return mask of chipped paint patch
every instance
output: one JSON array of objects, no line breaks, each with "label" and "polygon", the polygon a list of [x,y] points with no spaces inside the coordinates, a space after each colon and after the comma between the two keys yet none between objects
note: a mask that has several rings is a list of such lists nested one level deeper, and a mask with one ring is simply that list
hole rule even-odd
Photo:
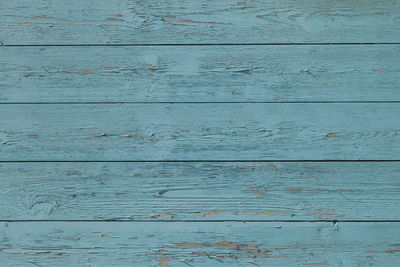
[{"label": "chipped paint patch", "polygon": [[126,21],[123,19],[111,18],[107,18],[108,21]]},{"label": "chipped paint patch", "polygon": [[[263,258],[268,258],[272,257],[268,254],[272,251],[268,250],[263,251],[259,249],[257,244],[241,244],[224,241],[215,243],[174,243],[178,246],[193,247],[211,247],[223,249],[229,249],[233,250],[237,252],[241,252],[246,254],[250,254],[250,256],[241,255],[240,258],[250,258],[254,257]],[[211,256],[225,258],[229,258],[231,257],[236,258],[240,257],[237,255],[233,255],[232,252],[228,253],[216,253],[210,254],[203,252],[191,252],[198,256]]]},{"label": "chipped paint patch", "polygon": [[157,219],[169,219],[173,218],[173,215],[169,214],[159,214],[161,215],[156,215],[150,216],[150,218]]},{"label": "chipped paint patch", "polygon": [[23,17],[26,19],[53,19],[50,17],[39,16],[36,16],[32,17]]},{"label": "chipped paint patch", "polygon": [[287,192],[297,194],[303,191],[302,190],[302,189],[295,187],[287,187]]},{"label": "chipped paint patch", "polygon": [[164,19],[164,21],[179,22],[196,23],[213,24],[223,24],[221,25],[225,24],[230,25],[233,23],[225,23],[219,22],[205,21],[201,21],[189,20],[185,20],[169,19]]},{"label": "chipped paint patch", "polygon": [[162,254],[159,255],[161,256],[153,257],[158,260],[159,260],[159,266],[162,267],[167,267],[167,262],[169,259],[164,256],[166,255],[162,253]]},{"label": "chipped paint patch", "polygon": [[337,133],[334,133],[332,132],[327,134],[324,136],[328,138],[329,137],[336,137],[337,135]]}]

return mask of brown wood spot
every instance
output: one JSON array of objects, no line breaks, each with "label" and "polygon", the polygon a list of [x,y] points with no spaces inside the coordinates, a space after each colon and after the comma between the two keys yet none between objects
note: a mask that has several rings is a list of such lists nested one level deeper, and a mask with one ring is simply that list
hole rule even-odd
[{"label": "brown wood spot", "polygon": [[154,215],[149,218],[160,219],[169,219],[173,218],[173,215],[167,214],[163,214],[159,215]]},{"label": "brown wood spot", "polygon": [[229,212],[227,211],[207,211],[209,212],[205,212],[204,215],[208,217],[211,217],[216,216],[224,212]]},{"label": "brown wood spot", "polygon": [[336,137],[337,135],[337,133],[330,133],[326,134],[326,137]]},{"label": "brown wood spot", "polygon": [[102,234],[101,237],[104,238],[111,238],[111,236],[107,234]]},{"label": "brown wood spot", "polygon": [[82,72],[86,72],[95,71],[98,69],[82,69],[78,71]]},{"label": "brown wood spot", "polygon": [[126,21],[123,19],[111,18],[107,18],[108,21]]},{"label": "brown wood spot", "polygon": [[155,257],[155,259],[158,259],[160,263],[160,265],[161,267],[165,267],[167,266],[167,262],[168,260],[165,256],[165,254],[161,254],[159,257]]},{"label": "brown wood spot", "polygon": [[33,17],[24,17],[27,19],[53,19],[50,17],[45,17],[39,16],[35,16]]},{"label": "brown wood spot", "polygon": [[377,72],[383,72],[385,70],[383,69],[375,69],[372,71]]},{"label": "brown wood spot", "polygon": [[301,192],[302,190],[300,188],[294,187],[287,187],[287,192],[296,194]]},{"label": "brown wood spot", "polygon": [[213,24],[226,24],[230,25],[231,23],[214,22],[206,21],[200,21],[188,20],[184,20],[168,19],[164,19],[165,21],[180,22],[196,23],[200,23]]}]

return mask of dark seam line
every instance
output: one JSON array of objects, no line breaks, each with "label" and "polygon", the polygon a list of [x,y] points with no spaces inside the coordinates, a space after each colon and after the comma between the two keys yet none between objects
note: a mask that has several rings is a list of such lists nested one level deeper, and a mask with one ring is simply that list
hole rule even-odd
[{"label": "dark seam line", "polygon": [[400,160],[36,160],[38,161],[30,160],[24,160],[16,161],[18,160],[12,161],[2,160],[0,163],[61,163],[226,163],[234,163],[269,162],[273,163],[286,162],[322,162],[320,163],[327,162],[400,162]]},{"label": "dark seam line", "polygon": [[200,101],[196,102],[184,101],[159,101],[161,102],[154,101],[146,102],[132,101],[98,102],[95,101],[91,102],[10,102],[0,103],[0,105],[91,105],[95,104],[98,105],[102,104],[106,105],[123,104],[349,104],[356,103],[354,104],[371,103],[393,103],[398,104],[400,101],[395,100],[369,101],[353,101],[348,101],[250,101],[222,101],[210,102]]},{"label": "dark seam line", "polygon": [[82,223],[89,222],[108,222],[131,223],[143,222],[150,223],[178,222],[195,223],[209,223],[216,222],[214,223],[233,222],[241,222],[245,223],[248,222],[253,223],[251,222],[270,223],[316,223],[320,222],[329,223],[400,223],[400,220],[0,220],[0,222],[19,222],[23,223],[38,222],[69,222],[73,223],[84,222]]},{"label": "dark seam line", "polygon": [[136,44],[131,43],[119,44],[4,44],[0,46],[5,47],[110,47],[133,46],[141,47],[148,46],[291,46],[295,45],[300,46],[307,46],[330,45],[399,45],[399,42],[376,42],[372,43],[368,42],[330,42],[326,43],[322,42],[307,43],[295,42],[277,42],[275,43],[162,43],[154,44],[150,43]]}]

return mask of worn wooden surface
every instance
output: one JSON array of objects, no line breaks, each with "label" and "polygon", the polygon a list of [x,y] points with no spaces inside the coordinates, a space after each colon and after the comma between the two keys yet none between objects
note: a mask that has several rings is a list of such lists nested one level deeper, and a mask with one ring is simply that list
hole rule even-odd
[{"label": "worn wooden surface", "polygon": [[400,105],[395,103],[363,104],[217,104],[210,104],[116,104],[102,105],[96,104],[74,105],[33,105],[29,104],[11,105],[0,105],[1,145],[0,160],[4,161],[33,160],[37,161],[62,160],[225,160],[295,160],[299,159],[316,160],[399,160],[400,147],[399,122]]},{"label": "worn wooden surface", "polygon": [[33,5],[31,0],[16,0],[12,1],[2,1],[0,15],[0,40],[5,44],[74,44],[141,43],[199,43],[300,42],[399,42],[400,25],[399,2],[387,0],[382,1],[366,0],[340,0],[336,1],[324,0],[303,1],[291,0],[235,0],[231,1],[219,0],[172,0],[166,1],[142,0],[138,1],[118,0],[99,0],[94,4],[85,0],[62,1],[58,0],[36,0]]},{"label": "worn wooden surface", "polygon": [[400,45],[351,45],[329,46],[231,46],[113,47],[0,47],[0,103],[23,102],[105,102],[109,101],[152,102],[162,101],[181,102],[210,102],[233,101],[237,102],[288,101],[400,101],[399,87],[400,83]]},{"label": "worn wooden surface", "polygon": [[400,2],[396,0],[281,1],[263,0],[171,0],[165,1],[99,0],[95,2],[80,0],[17,0],[0,2],[0,266],[208,266],[398,266],[400,251],[400,177]]},{"label": "worn wooden surface", "polygon": [[398,240],[400,231],[398,223],[288,223],[276,222],[272,223],[252,222],[244,223],[238,222],[179,223],[157,222],[137,223],[123,222],[48,222],[20,223],[9,222],[0,225],[0,240],[2,240],[0,258],[3,266],[48,266],[52,265],[71,266],[205,266],[386,266],[390,267],[398,266],[400,252]]},{"label": "worn wooden surface", "polygon": [[98,163],[53,163],[0,163],[0,192],[0,220],[140,220],[383,220],[399,220],[400,184],[399,180],[400,162],[301,162],[271,163],[256,162],[250,163],[231,162],[173,163],[120,163],[116,162]]}]

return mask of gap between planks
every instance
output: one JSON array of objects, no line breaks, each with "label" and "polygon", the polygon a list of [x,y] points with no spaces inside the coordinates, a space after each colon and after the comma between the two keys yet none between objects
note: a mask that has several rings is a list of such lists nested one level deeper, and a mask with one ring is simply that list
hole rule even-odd
[{"label": "gap between planks", "polygon": [[111,44],[6,44],[0,43],[0,47],[83,47],[90,47],[97,46],[95,47],[116,46],[135,46],[139,47],[148,46],[312,46],[335,45],[396,45],[400,44],[399,42],[377,42],[371,43],[367,42],[343,43],[331,42],[333,43],[301,43],[291,42],[289,43],[167,43],[153,44],[149,43],[137,44],[128,44],[130,43],[122,44],[113,43]]},{"label": "gap between planks", "polygon": [[378,160],[372,160],[374,159],[366,160],[310,160],[304,159],[306,160],[36,160],[38,161],[30,160],[20,160],[10,161],[4,160],[0,161],[0,165],[2,163],[241,163],[264,162],[268,163],[291,162],[322,162],[320,163],[329,162],[382,162],[400,162],[400,159],[394,159],[384,160],[386,159]]},{"label": "gap between planks", "polygon": [[185,223],[224,223],[228,222],[241,223],[331,223],[335,224],[340,223],[400,223],[400,220],[125,220],[127,219],[121,220],[116,219],[112,220],[87,220],[83,219],[75,220],[56,220],[52,219],[46,220],[45,219],[39,220],[12,220],[0,219],[0,223],[6,223],[19,222],[23,223],[38,222],[55,222],[53,223],[62,222],[78,223],[80,222],[84,223],[91,222],[106,222],[137,223],[169,223],[174,222]]},{"label": "gap between planks", "polygon": [[125,101],[97,102],[99,101],[90,102],[84,101],[86,102],[3,102],[5,103],[0,102],[0,105],[80,105],[89,105],[93,104],[97,105],[102,104],[106,105],[125,104],[181,104],[364,104],[373,103],[378,104],[382,103],[387,104],[399,104],[400,101],[389,101],[385,100],[379,101],[380,100],[376,101],[226,101],[208,102],[200,101],[196,102],[184,101],[176,101],[178,102],[170,101],[152,101],[148,102],[132,101]]}]

